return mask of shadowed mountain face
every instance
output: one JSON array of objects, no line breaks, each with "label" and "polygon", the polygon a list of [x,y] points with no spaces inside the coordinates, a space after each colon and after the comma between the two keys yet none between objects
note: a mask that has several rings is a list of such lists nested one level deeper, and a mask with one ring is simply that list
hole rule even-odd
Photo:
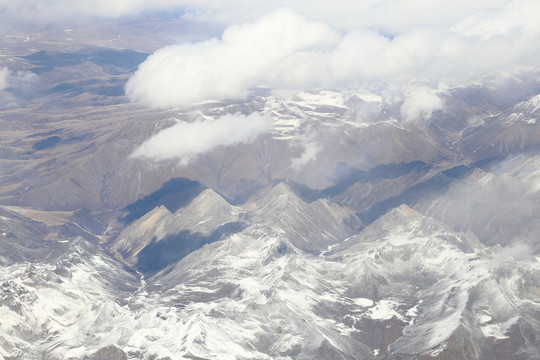
[{"label": "shadowed mountain face", "polygon": [[322,191],[322,194],[327,197],[334,197],[344,192],[351,186],[360,182],[371,183],[375,183],[379,182],[383,179],[394,179],[412,172],[422,171],[427,172],[431,170],[429,166],[419,161],[409,163],[381,165],[375,167],[367,171],[349,168],[343,163],[337,165],[336,173],[341,175],[336,179],[337,184]]},{"label": "shadowed mountain face", "polygon": [[[540,269],[535,258],[516,249],[485,248],[472,233],[456,233],[444,224],[422,215],[405,205],[392,210],[353,236],[334,238],[334,243],[316,255],[302,250],[292,222],[259,222],[265,209],[275,208],[276,201],[303,209],[296,214],[300,222],[307,214],[316,215],[307,203],[298,202],[292,191],[281,184],[270,190],[274,195],[238,207],[231,206],[210,190],[205,190],[186,207],[172,214],[164,206],[130,224],[110,246],[122,246],[127,261],[137,238],[130,237],[145,231],[151,238],[135,256],[134,268],[146,273],[139,279],[116,260],[108,256],[96,245],[89,246],[81,239],[64,254],[50,263],[17,264],[5,269],[16,276],[1,286],[4,299],[9,295],[7,316],[22,330],[29,326],[37,309],[54,312],[54,318],[42,317],[30,336],[36,338],[51,337],[61,345],[50,349],[38,343],[25,349],[32,354],[46,353],[48,357],[55,358],[84,346],[86,354],[113,352],[126,355],[135,350],[143,354],[164,355],[166,350],[155,349],[156,344],[174,354],[191,353],[202,359],[217,353],[225,357],[276,358],[284,356],[349,359],[357,357],[375,358],[374,353],[393,359],[421,357],[444,358],[455,355],[467,358],[470,352],[478,353],[477,359],[489,358],[502,359],[509,354],[508,346],[532,359],[539,354],[536,344],[537,311],[530,305],[538,285],[536,279]],[[84,312],[84,316],[61,332],[55,330],[76,312]],[[215,220],[211,214],[243,218],[244,222],[230,222],[220,225],[224,218]],[[75,301],[72,294],[84,290],[88,295]],[[73,331],[89,334],[80,338],[68,335]],[[189,206],[196,219],[185,219]],[[108,336],[88,341],[97,332]],[[52,304],[46,296],[53,293],[56,301]],[[222,348],[222,342],[238,346]],[[114,336],[116,345],[111,345],[109,338]],[[13,344],[22,348],[23,342]]]},{"label": "shadowed mountain face", "polygon": [[147,58],[147,54],[126,49],[120,50],[104,48],[89,48],[76,53],[70,53],[51,51],[41,51],[21,57],[32,65],[31,71],[39,75],[39,74],[63,67],[79,65],[88,62],[92,63],[115,75],[119,72],[130,73],[141,63]]},{"label": "shadowed mountain face", "polygon": [[146,275],[153,275],[166,267],[179,261],[191,253],[199,249],[203,246],[222,239],[227,236],[241,231],[246,225],[240,222],[234,222],[221,225],[210,234],[206,236],[196,233],[191,233],[185,230],[177,234],[168,236],[162,239],[158,242],[155,238],[138,253],[137,258],[136,268]]},{"label": "shadowed mountain face", "polygon": [[[152,13],[145,19],[126,18],[118,27],[101,21],[105,30],[49,27],[20,38],[0,35],[0,77],[0,115],[0,358],[13,359],[387,359],[460,359],[540,359],[540,221],[540,77],[533,71],[497,80],[485,77],[474,83],[428,93],[419,106],[436,98],[443,105],[415,119],[408,117],[409,98],[354,89],[343,91],[323,89],[280,94],[267,87],[247,89],[245,99],[208,101],[173,109],[154,109],[127,99],[124,86],[154,50],[172,40],[171,30],[200,31],[189,40],[208,39],[210,31],[182,12]],[[168,93],[165,84],[152,91]],[[167,34],[169,40],[157,39],[155,34]],[[193,88],[196,81],[178,85]]]},{"label": "shadowed mountain face", "polygon": [[182,207],[186,206],[192,200],[205,188],[197,182],[186,179],[176,178],[164,183],[160,189],[128,205],[123,209],[129,213],[120,219],[126,224],[144,215],[156,207],[165,206],[170,212],[174,212]]}]

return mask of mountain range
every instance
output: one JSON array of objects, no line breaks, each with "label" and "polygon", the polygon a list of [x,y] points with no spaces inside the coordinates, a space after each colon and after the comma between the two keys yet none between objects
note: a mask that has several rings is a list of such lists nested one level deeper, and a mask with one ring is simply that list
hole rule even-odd
[{"label": "mountain range", "polygon": [[[125,84],[165,40],[153,39],[144,26],[139,47],[134,46],[139,22],[124,22],[122,26],[130,36],[108,45],[94,36],[50,27],[0,38],[4,53],[0,64],[7,64],[20,82],[0,90],[0,359],[196,359],[377,359],[394,360],[509,359],[532,360],[540,358],[540,72],[527,68],[512,74],[492,72],[474,82],[454,86],[437,95],[445,106],[411,120],[404,110],[404,100],[364,88],[316,88],[284,96],[264,86],[251,87],[243,99],[217,99],[162,110],[131,101],[125,96]],[[152,19],[143,24],[156,33],[168,33],[173,24]],[[27,47],[12,39],[23,34],[29,38]],[[414,93],[416,84],[397,91]],[[212,132],[220,125],[231,132]],[[185,133],[201,136],[193,141]]]}]

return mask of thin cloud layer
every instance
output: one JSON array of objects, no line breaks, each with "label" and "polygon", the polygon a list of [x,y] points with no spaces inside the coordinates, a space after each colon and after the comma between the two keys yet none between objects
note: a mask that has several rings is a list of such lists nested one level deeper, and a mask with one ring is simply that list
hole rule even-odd
[{"label": "thin cloud layer", "polygon": [[317,142],[316,136],[316,132],[312,132],[307,135],[300,136],[299,139],[302,147],[302,151],[298,157],[291,159],[291,168],[296,170],[300,170],[308,163],[316,160],[318,155],[324,148]]},{"label": "thin cloud layer", "polygon": [[10,72],[8,68],[3,67],[1,68],[0,69],[0,91],[3,90],[9,86],[8,77],[9,79],[10,73]]},{"label": "thin cloud layer", "polygon": [[[251,87],[269,87],[277,91],[322,88],[340,89],[358,87],[381,91],[391,85],[397,87],[413,83],[432,88],[466,84],[494,71],[512,72],[523,66],[536,67],[540,62],[540,49],[533,45],[540,40],[539,26],[536,19],[540,18],[540,5],[530,1],[515,1],[498,9],[471,14],[446,27],[430,25],[412,27],[391,37],[379,31],[365,28],[342,31],[323,22],[309,20],[291,9],[280,9],[254,22],[228,28],[221,38],[194,44],[181,44],[160,49],[147,59],[126,85],[126,96],[154,107],[181,107],[207,100],[228,99],[243,99]],[[433,96],[425,98],[430,104],[425,111],[415,111],[412,98],[403,110],[407,119],[415,114],[426,117],[433,110],[440,108],[440,103]]]},{"label": "thin cloud layer", "polygon": [[159,161],[173,159],[179,159],[183,164],[187,164],[200,154],[210,151],[219,146],[229,146],[252,141],[260,134],[270,130],[273,126],[272,118],[255,113],[246,116],[239,114],[230,114],[216,119],[206,120],[197,120],[193,122],[181,122],[158,133],[147,140],[132,153],[131,157]]},{"label": "thin cloud layer", "polygon": [[334,27],[341,29],[372,28],[390,34],[396,34],[416,25],[438,25],[448,26],[479,10],[497,9],[504,5],[516,2],[509,0],[441,0],[437,1],[427,0],[363,0],[357,1],[347,0],[319,1],[297,0],[285,0],[277,2],[272,0],[204,0],[111,0],[28,0],[22,1],[0,0],[0,17],[7,21],[25,21],[34,23],[53,22],[84,16],[118,17],[126,15],[135,15],[145,11],[164,10],[172,8],[181,8],[189,17],[209,22],[218,22],[222,24],[239,24],[253,21],[275,10],[280,6],[286,6],[294,9],[307,18],[326,21]]},{"label": "thin cloud layer", "polygon": [[167,0],[154,0],[150,1],[142,0],[117,0],[113,1],[105,0],[80,0],[76,1],[64,0],[28,0],[22,1],[0,0],[0,9],[6,18],[13,17],[19,20],[46,22],[62,21],[69,18],[81,16],[95,16],[114,17],[135,14],[145,10],[166,8],[172,6],[183,5],[187,1]]}]

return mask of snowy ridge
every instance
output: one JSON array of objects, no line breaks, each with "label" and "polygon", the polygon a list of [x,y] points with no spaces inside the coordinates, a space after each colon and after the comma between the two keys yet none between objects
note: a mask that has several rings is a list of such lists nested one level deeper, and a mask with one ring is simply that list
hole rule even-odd
[{"label": "snowy ridge", "polygon": [[114,333],[119,331],[128,324],[129,311],[123,308],[124,300],[135,288],[136,278],[115,261],[94,250],[90,250],[86,245],[75,243],[71,252],[60,258],[56,264],[18,264],[3,268],[1,274],[1,296],[2,300],[0,330],[4,343],[11,345],[0,348],[0,354],[7,358],[25,356],[29,358],[42,358],[60,359],[83,356],[93,349],[97,350],[102,343],[108,343],[114,339]]},{"label": "snowy ridge", "polygon": [[539,109],[540,111],[540,95],[537,95],[524,102],[522,102],[514,106],[514,110],[524,112],[530,114],[535,114]]},{"label": "snowy ridge", "polygon": [[[323,256],[306,252],[295,245],[296,233],[278,224],[253,224],[218,241],[206,245],[148,279],[134,273],[126,272],[122,266],[95,248],[75,243],[72,252],[60,258],[56,264],[16,265],[2,269],[2,330],[4,345],[0,349],[3,357],[44,354],[49,359],[80,358],[94,353],[121,352],[129,359],[144,358],[182,359],[186,357],[231,359],[356,358],[434,356],[450,349],[457,338],[478,337],[504,341],[516,327],[534,323],[536,311],[540,311],[533,278],[540,272],[540,264],[535,260],[518,264],[506,261],[499,263],[492,250],[476,248],[474,240],[465,235],[454,233],[442,224],[421,215],[404,205],[385,215],[358,234],[335,246]],[[291,200],[299,207],[300,202],[282,186],[270,198],[286,207]],[[374,331],[379,332],[383,337],[372,337]]]}]

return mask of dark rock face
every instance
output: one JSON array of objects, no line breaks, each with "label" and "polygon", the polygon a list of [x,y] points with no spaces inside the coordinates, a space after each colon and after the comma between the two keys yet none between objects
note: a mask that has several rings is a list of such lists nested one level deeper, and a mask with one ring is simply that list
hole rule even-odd
[{"label": "dark rock face", "polygon": [[119,348],[113,345],[109,345],[109,346],[102,348],[97,351],[92,355],[83,359],[91,360],[127,360],[128,358],[125,352]]}]

